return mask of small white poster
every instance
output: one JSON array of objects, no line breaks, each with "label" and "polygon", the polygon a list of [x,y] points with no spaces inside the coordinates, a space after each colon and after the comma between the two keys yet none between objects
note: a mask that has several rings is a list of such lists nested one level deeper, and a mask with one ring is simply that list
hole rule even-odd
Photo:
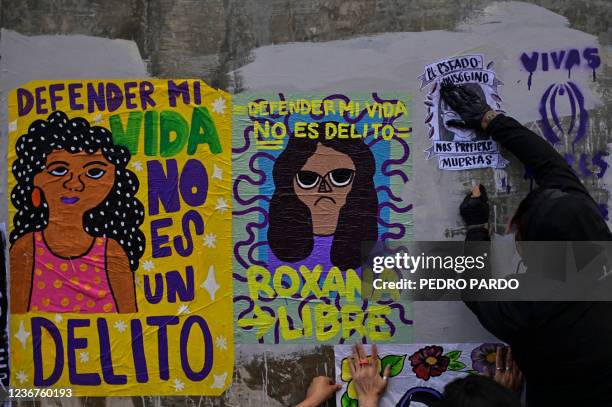
[{"label": "small white poster", "polygon": [[439,168],[445,170],[459,170],[485,168],[503,168],[509,163],[501,156],[498,144],[487,136],[484,131],[456,127],[447,125],[448,120],[461,120],[460,116],[447,105],[440,95],[441,84],[446,83],[468,86],[485,98],[489,106],[498,111],[503,111],[501,104],[502,100],[499,95],[498,86],[502,84],[493,70],[493,62],[489,63],[485,69],[483,55],[476,54],[452,57],[440,60],[425,67],[423,74],[418,77],[421,82],[421,89],[428,89],[427,97],[424,102],[427,107],[425,122],[428,126],[429,136],[432,140],[432,146],[425,151],[428,159],[437,157]]}]

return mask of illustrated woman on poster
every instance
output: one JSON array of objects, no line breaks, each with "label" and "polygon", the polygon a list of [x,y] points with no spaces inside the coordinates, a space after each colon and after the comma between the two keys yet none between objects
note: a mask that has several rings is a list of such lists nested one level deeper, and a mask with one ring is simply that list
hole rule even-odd
[{"label": "illustrated woman on poster", "polygon": [[320,123],[319,128],[321,135],[317,140],[291,137],[286,148],[275,161],[273,172],[275,188],[269,207],[268,243],[272,253],[268,262],[271,269],[280,264],[295,263],[312,268],[320,264],[325,272],[334,265],[342,270],[360,268],[363,246],[376,242],[378,235],[377,215],[378,201],[374,185],[375,159],[369,147],[360,139],[337,139],[325,140],[323,130],[325,123]]},{"label": "illustrated woman on poster", "polygon": [[145,249],[145,235],[138,229],[144,219],[144,207],[135,195],[139,187],[137,176],[126,168],[131,154],[125,147],[114,145],[110,131],[102,127],[90,125],[84,118],[68,119],[65,113],[58,111],[48,116],[48,120],[36,120],[29,127],[28,132],[18,139],[15,147],[16,157],[12,164],[12,171],[17,184],[11,192],[11,201],[16,211],[13,220],[13,230],[10,236],[11,309],[12,313],[24,313],[28,311],[89,313],[128,313],[137,311],[133,274]]}]

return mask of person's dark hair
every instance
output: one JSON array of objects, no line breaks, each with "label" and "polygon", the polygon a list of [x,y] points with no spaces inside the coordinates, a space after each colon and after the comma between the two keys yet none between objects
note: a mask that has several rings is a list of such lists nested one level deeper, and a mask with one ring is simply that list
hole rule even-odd
[{"label": "person's dark hair", "polygon": [[457,379],[446,385],[441,400],[434,406],[439,407],[520,407],[520,401],[518,396],[492,379],[488,377],[477,375],[471,375],[466,377]]},{"label": "person's dark hair", "polygon": [[533,190],[520,202],[518,207],[512,216],[508,225],[508,232],[513,232],[516,240],[524,240],[525,226],[525,222],[527,219],[527,212],[533,207],[534,203],[538,197],[540,190]]},{"label": "person's dark hair", "polygon": [[303,260],[311,254],[314,244],[312,218],[309,209],[297,196],[294,190],[293,181],[296,174],[305,164],[309,157],[313,155],[319,143],[349,156],[356,167],[352,188],[347,197],[346,203],[339,213],[338,223],[333,240],[330,257],[333,264],[343,270],[351,268],[355,269],[360,266],[362,257],[361,253],[367,245],[374,244],[378,237],[378,225],[377,221],[378,201],[374,185],[375,163],[374,155],[362,139],[337,139],[325,140],[323,130],[326,123],[319,123],[320,139],[297,138],[291,137],[286,148],[279,156],[275,162],[273,170],[273,177],[275,188],[269,207],[268,243],[274,255],[282,261],[295,262]]},{"label": "person's dark hair", "polygon": [[517,209],[510,220],[508,231],[515,233],[515,240],[519,241],[524,240],[546,240],[550,241],[559,240],[573,240],[569,237],[565,236],[561,236],[556,232],[550,233],[542,228],[538,229],[533,227],[532,223],[535,220],[532,215],[538,210],[536,209],[548,200],[556,198],[563,194],[562,191],[554,189],[544,189],[538,188],[531,191],[520,203]]},{"label": "person's dark hair", "polygon": [[115,165],[115,181],[112,189],[107,197],[101,204],[85,213],[83,221],[85,231],[94,237],[107,237],[116,240],[122,247],[128,256],[131,270],[136,270],[145,248],[145,237],[138,227],[144,222],[144,206],[135,196],[139,188],[138,176],[126,168],[131,156],[128,149],[113,143],[111,131],[99,126],[91,126],[84,118],[76,117],[70,120],[64,112],[56,111],[48,116],[47,120],[37,120],[31,123],[27,134],[22,135],[16,142],[15,150],[17,156],[11,168],[17,184],[11,192],[11,202],[17,211],[13,218],[13,230],[10,235],[10,242],[13,243],[22,236],[28,233],[45,229],[48,223],[48,207],[43,195],[41,204],[37,207],[32,204],[31,198],[34,176],[45,169],[47,155],[56,150],[64,150],[71,153],[84,152],[91,154],[99,150],[109,162]]}]

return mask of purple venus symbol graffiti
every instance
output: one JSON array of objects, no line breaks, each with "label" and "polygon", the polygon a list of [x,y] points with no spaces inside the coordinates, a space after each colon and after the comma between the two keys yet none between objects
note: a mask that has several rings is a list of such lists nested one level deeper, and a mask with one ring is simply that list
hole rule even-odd
[{"label": "purple venus symbol graffiti", "polygon": [[[540,125],[544,136],[553,145],[560,143],[560,139],[559,135],[573,136],[572,144],[572,148],[585,137],[587,128],[588,118],[588,113],[585,108],[584,97],[581,91],[575,83],[568,81],[567,83],[561,84],[553,84],[548,87],[542,96],[540,103],[539,110],[541,118]],[[562,123],[560,117],[569,116],[569,123]]]}]

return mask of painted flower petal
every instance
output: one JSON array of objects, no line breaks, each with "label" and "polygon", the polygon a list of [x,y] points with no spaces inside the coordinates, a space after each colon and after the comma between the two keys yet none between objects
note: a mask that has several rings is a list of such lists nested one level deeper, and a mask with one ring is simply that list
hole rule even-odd
[{"label": "painted flower petal", "polygon": [[446,370],[450,362],[450,360],[448,357],[444,356],[439,356],[437,360],[437,364],[435,364],[441,368],[441,369]]},{"label": "painted flower petal", "polygon": [[495,372],[495,362],[494,358],[489,355],[495,355],[497,348],[504,346],[503,344],[499,343],[484,343],[479,346],[473,349],[470,355],[472,362],[472,368],[480,373],[489,375],[493,375]]},{"label": "painted flower petal", "polygon": [[425,380],[429,380],[430,376],[430,370],[431,372],[430,366],[424,363],[421,364],[413,368],[413,370],[418,378]]},{"label": "painted flower petal", "polygon": [[345,382],[349,382],[352,378],[349,365],[349,358],[346,358],[342,360],[341,367],[341,380]]},{"label": "painted flower petal", "polygon": [[412,366],[416,366],[424,362],[425,358],[426,357],[422,354],[421,350],[419,350],[409,357],[409,359],[411,363]]},{"label": "painted flower petal", "polygon": [[488,363],[482,360],[474,360],[472,364],[472,368],[480,373],[488,373],[489,369],[488,368]]},{"label": "painted flower petal", "polygon": [[441,375],[447,370],[440,367],[441,366],[433,365],[435,366],[431,366],[430,372],[430,376],[432,377],[436,377]]},{"label": "painted flower petal", "polygon": [[347,390],[347,392],[350,398],[354,399],[358,399],[358,394],[355,388],[354,382],[351,380],[349,383]]}]

